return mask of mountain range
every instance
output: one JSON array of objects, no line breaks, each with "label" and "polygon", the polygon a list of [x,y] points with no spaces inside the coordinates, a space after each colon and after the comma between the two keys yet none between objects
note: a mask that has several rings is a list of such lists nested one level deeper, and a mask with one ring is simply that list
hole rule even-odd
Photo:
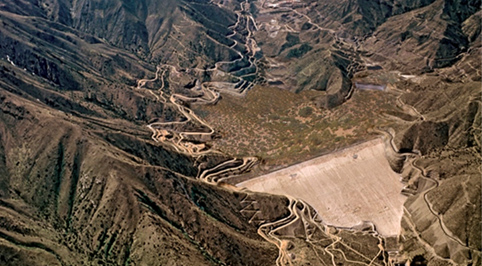
[{"label": "mountain range", "polygon": [[[338,0],[252,1],[222,0],[0,0],[0,265],[332,265],[392,265],[408,262],[412,265],[481,265],[481,174],[480,165],[481,109],[481,0]],[[238,181],[376,136],[383,131],[393,148],[386,154],[394,171],[400,173],[406,198],[399,236],[387,238],[378,234],[375,228],[342,228],[326,224],[306,202],[281,195],[258,193],[235,187]],[[237,130],[238,121],[244,116],[261,117],[263,106],[268,106],[271,122],[287,110],[287,117],[308,117],[315,110],[339,123],[350,123],[354,136],[345,142],[330,135],[318,134],[298,139],[266,134],[275,140],[271,147],[286,148],[310,140],[308,152],[252,153],[264,144],[259,133]],[[231,127],[250,141],[244,151],[228,131]],[[219,111],[225,102],[244,104],[242,111]],[[341,121],[347,110],[367,115]],[[383,88],[384,92],[363,92],[364,85]],[[293,102],[306,108],[290,112]],[[245,126],[256,128],[256,120],[246,120]],[[378,99],[371,107],[363,97]],[[256,105],[242,102],[257,96]],[[376,119],[369,110],[382,110]],[[302,130],[296,124],[285,132]],[[291,226],[284,230],[274,230],[281,224]],[[217,120],[224,128],[211,127]]]}]

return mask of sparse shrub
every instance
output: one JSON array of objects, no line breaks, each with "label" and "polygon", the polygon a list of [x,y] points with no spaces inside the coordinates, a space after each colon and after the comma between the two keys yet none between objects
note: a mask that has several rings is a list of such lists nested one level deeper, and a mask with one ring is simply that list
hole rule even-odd
[{"label": "sparse shrub", "polygon": [[269,114],[268,117],[268,119],[273,120],[279,120],[280,118],[280,116],[276,114]]},{"label": "sparse shrub", "polygon": [[309,44],[305,43],[304,43],[297,48],[294,48],[288,51],[287,58],[299,58],[301,57],[311,50],[312,50],[312,48]]},{"label": "sparse shrub", "polygon": [[315,133],[316,134],[311,134],[308,139],[309,139],[309,140],[311,144],[312,145],[317,146],[323,143],[322,139],[319,135]]},{"label": "sparse shrub", "polygon": [[310,116],[313,112],[313,108],[308,106],[306,107],[304,107],[299,110],[298,114],[303,117],[305,117],[305,118]]}]

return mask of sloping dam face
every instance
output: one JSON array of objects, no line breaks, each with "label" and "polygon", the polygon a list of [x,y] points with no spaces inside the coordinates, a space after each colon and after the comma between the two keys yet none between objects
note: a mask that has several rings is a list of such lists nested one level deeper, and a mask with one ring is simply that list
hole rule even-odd
[{"label": "sloping dam face", "polygon": [[376,139],[355,146],[301,163],[237,184],[238,187],[245,187],[250,190],[275,194],[288,195],[304,200],[316,209],[326,223],[341,227],[352,227],[364,221],[369,221],[374,223],[378,232],[384,236],[398,235],[400,230],[400,223],[403,212],[403,204],[406,198],[400,193],[404,185],[400,181],[400,175],[392,171],[385,156],[385,146],[382,139]]}]

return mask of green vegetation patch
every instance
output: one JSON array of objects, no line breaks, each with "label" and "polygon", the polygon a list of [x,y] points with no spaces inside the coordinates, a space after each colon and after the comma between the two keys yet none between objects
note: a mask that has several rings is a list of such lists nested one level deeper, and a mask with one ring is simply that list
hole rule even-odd
[{"label": "green vegetation patch", "polygon": [[312,50],[312,48],[308,43],[304,43],[299,46],[300,47],[294,48],[288,51],[287,58],[299,58],[303,56],[311,50]]},{"label": "green vegetation patch", "polygon": [[310,116],[313,112],[313,108],[309,106],[308,106],[301,108],[298,113],[300,116],[305,117],[305,118]]},{"label": "green vegetation patch", "polygon": [[247,96],[242,98],[229,95],[223,95],[223,99],[213,106],[197,106],[196,114],[202,111],[204,119],[220,133],[221,138],[212,142],[213,148],[220,150],[234,156],[260,156],[269,164],[288,164],[303,160],[374,137],[371,130],[375,125],[383,126],[389,123],[382,114],[394,108],[396,96],[387,92],[371,91],[357,91],[350,100],[338,107],[330,110],[324,110],[316,107],[312,99],[325,93],[317,91],[304,91],[300,93],[296,93],[271,87],[257,86],[250,91]]}]

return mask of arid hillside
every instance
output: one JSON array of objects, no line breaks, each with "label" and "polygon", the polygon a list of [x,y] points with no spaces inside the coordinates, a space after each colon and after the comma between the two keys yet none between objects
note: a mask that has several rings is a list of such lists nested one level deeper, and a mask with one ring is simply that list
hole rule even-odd
[{"label": "arid hillside", "polygon": [[[481,209],[480,150],[481,122],[481,20],[480,0],[461,1],[437,0],[363,1],[359,0],[317,1],[81,0],[1,0],[0,5],[0,265],[390,265],[407,262],[416,265],[481,265]],[[395,236],[385,237],[368,221],[360,226],[338,226],[324,219],[316,204],[282,193],[278,195],[249,191],[234,184],[325,154],[377,138],[383,138],[386,158],[379,154],[383,171],[402,177],[403,213]],[[334,199],[343,195],[341,191],[332,195]]]}]

